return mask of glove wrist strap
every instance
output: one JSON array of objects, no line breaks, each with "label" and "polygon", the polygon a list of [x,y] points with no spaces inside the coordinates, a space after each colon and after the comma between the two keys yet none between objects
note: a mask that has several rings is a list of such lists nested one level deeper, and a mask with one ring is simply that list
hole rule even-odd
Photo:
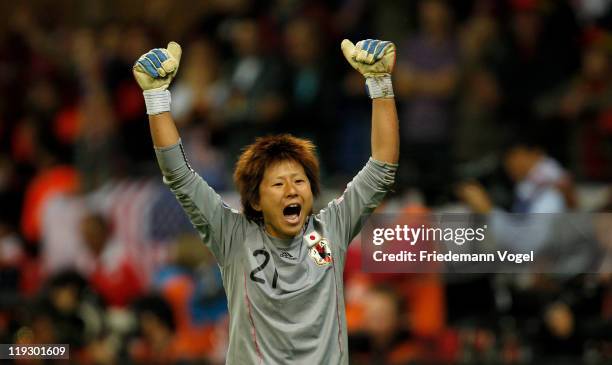
[{"label": "glove wrist strap", "polygon": [[366,78],[366,91],[368,95],[371,99],[380,98],[393,98],[394,94],[390,75],[385,75],[381,76],[374,76]]},{"label": "glove wrist strap", "polygon": [[157,89],[147,90],[143,91],[144,98],[147,112],[148,115],[154,115],[159,114],[170,111],[171,98],[171,94],[169,90],[165,89],[161,90]]}]

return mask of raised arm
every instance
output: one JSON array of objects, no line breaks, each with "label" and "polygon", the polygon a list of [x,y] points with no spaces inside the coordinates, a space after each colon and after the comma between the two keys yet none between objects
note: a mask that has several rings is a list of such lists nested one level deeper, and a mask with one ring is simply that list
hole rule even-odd
[{"label": "raised arm", "polygon": [[393,163],[394,164],[398,162],[399,154],[399,132],[397,112],[394,98],[377,98],[372,100],[372,122],[371,139],[372,157],[376,160],[383,162]]},{"label": "raised arm", "polygon": [[189,166],[182,146],[179,142],[179,134],[170,113],[170,93],[167,89],[177,72],[181,55],[181,48],[176,42],[170,42],[166,49],[159,48],[151,50],[138,59],[133,68],[133,73],[143,92],[156,156],[163,175],[163,181],[175,195],[205,244],[209,247],[220,265],[224,266],[231,254],[231,247],[234,247],[233,242],[242,242],[245,232],[246,220],[242,215],[226,206],[219,195]]},{"label": "raised arm", "polygon": [[167,89],[178,71],[182,51],[180,46],[175,42],[170,42],[166,49],[158,48],[152,50],[145,54],[136,61],[133,68],[133,73],[136,80],[142,89],[149,118],[150,129],[153,141],[155,147],[160,148],[167,147],[176,144],[179,140],[179,134],[170,113],[170,93]]},{"label": "raised arm", "polygon": [[149,115],[149,125],[153,143],[156,148],[162,148],[176,144],[180,138],[178,131],[170,113],[167,112],[155,115]]},{"label": "raised arm", "polygon": [[391,79],[391,75],[395,62],[395,46],[392,42],[368,39],[359,42],[355,45],[346,38],[341,45],[342,50],[347,61],[366,78],[366,87],[368,94],[372,100],[372,123],[371,138],[372,158],[378,161],[394,164],[398,162],[399,154],[399,131],[397,113]]},{"label": "raised arm", "polygon": [[344,253],[348,245],[359,232],[364,222],[364,218],[371,214],[392,188],[394,182],[399,152],[399,132],[397,115],[391,79],[391,74],[395,61],[395,46],[390,42],[375,40],[360,41],[355,45],[348,40],[344,40],[341,45],[343,53],[348,62],[366,78],[366,89],[369,96],[372,100],[372,127],[371,138],[372,156],[363,168],[348,185],[342,196],[328,204],[320,213],[321,218],[336,235],[335,242]]}]

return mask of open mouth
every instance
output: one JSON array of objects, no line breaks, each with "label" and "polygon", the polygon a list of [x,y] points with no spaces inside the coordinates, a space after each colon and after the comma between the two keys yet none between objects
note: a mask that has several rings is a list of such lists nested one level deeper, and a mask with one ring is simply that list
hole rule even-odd
[{"label": "open mouth", "polygon": [[299,223],[299,219],[301,210],[301,205],[296,203],[294,203],[286,206],[283,210],[283,215],[286,221],[290,224],[295,224]]}]

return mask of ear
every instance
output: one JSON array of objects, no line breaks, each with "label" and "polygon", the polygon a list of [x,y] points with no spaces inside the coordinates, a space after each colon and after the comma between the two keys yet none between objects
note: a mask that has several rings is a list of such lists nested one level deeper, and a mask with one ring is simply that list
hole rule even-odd
[{"label": "ear", "polygon": [[262,211],[261,207],[259,203],[259,201],[254,201],[250,203],[251,206],[255,211],[260,212]]}]

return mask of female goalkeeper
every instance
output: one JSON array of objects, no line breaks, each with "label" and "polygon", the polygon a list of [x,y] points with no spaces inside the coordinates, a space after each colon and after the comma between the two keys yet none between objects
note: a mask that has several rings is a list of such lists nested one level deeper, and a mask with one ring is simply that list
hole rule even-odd
[{"label": "female goalkeeper", "polygon": [[287,135],[262,137],[246,148],[236,164],[234,179],[241,196],[243,212],[231,209],[188,164],[177,130],[170,114],[170,93],[167,89],[178,70],[182,50],[176,42],[170,42],[166,49],[154,49],[140,57],[133,67],[134,76],[143,90],[156,156],[165,181],[176,196],[206,245],[212,252],[220,266],[230,314],[230,338],[226,364],[348,364],[347,330],[343,290],[343,271],[348,245],[362,227],[362,218],[370,214],[381,201],[393,183],[399,151],[399,137],[397,116],[390,76],[395,62],[395,45],[389,42],[374,40],[361,41],[354,45],[345,39],[340,46],[348,62],[366,78],[366,88],[372,100],[371,158],[348,186],[342,196],[328,204],[326,208],[316,213],[312,213],[313,199],[319,192],[318,163],[312,142]]}]

